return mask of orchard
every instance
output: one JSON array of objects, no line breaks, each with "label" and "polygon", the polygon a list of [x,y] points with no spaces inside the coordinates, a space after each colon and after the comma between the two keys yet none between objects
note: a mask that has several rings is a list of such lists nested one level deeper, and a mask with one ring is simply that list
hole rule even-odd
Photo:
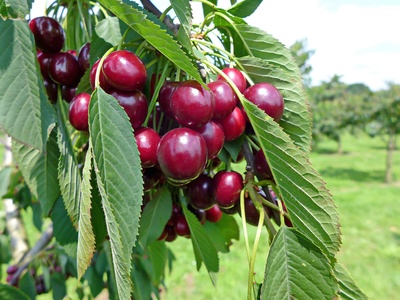
[{"label": "orchard", "polygon": [[[244,0],[227,9],[219,8],[217,1],[171,0],[167,11],[161,12],[147,1],[107,0],[58,0],[50,4],[45,16],[29,18],[31,0],[4,1],[0,6],[0,44],[5,46],[0,55],[0,129],[12,138],[13,163],[2,171],[0,196],[11,200],[17,209],[34,208],[34,224],[44,234],[18,258],[11,252],[0,259],[7,276],[0,286],[1,299],[35,299],[37,295],[48,293],[56,300],[67,296],[67,284],[73,280],[81,283],[80,298],[92,299],[105,290],[110,299],[158,299],[172,263],[170,245],[178,239],[186,239],[191,246],[197,270],[205,268],[217,290],[220,254],[230,256],[229,249],[239,232],[246,242],[248,273],[246,299],[361,299],[365,297],[336,258],[341,244],[340,222],[335,205],[323,179],[314,169],[308,158],[311,146],[312,118],[300,71],[289,50],[274,37],[262,30],[246,23],[245,18],[253,13],[262,1]],[[254,266],[260,239],[269,240],[264,274],[254,274]],[[203,12],[203,20],[197,24],[192,21],[192,3]],[[249,244],[248,227],[255,227],[254,244]],[[9,239],[13,238],[10,231],[4,230]],[[178,256],[172,265],[179,267]]]}]

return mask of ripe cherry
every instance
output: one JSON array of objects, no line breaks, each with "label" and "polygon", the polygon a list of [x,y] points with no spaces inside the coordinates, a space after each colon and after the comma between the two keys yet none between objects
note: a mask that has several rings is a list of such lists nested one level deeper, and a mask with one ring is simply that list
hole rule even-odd
[{"label": "ripe cherry", "polygon": [[62,85],[61,87],[61,91],[62,97],[66,102],[70,103],[75,96],[76,96],[77,86],[70,86]]},{"label": "ripe cherry", "polygon": [[177,219],[181,214],[182,216],[182,210],[180,206],[178,204],[174,203],[173,202],[172,209],[172,210],[170,218],[167,223],[167,225],[172,226],[176,223]]},{"label": "ripe cherry", "polygon": [[146,118],[148,111],[148,105],[146,97],[140,90],[134,91],[127,91],[113,90],[110,94],[117,99],[119,103],[124,109],[130,119],[133,128],[137,129],[141,127]]},{"label": "ripe cherry", "polygon": [[88,121],[88,111],[90,99],[90,95],[86,93],[79,93],[81,94],[76,95],[72,100],[69,107],[69,120],[71,124],[76,130],[83,131],[87,132],[89,130]]},{"label": "ripe cherry", "polygon": [[[242,72],[239,70],[235,68],[225,68],[221,70],[223,71],[222,72],[226,74],[233,82],[241,93],[243,93],[247,87],[247,82]],[[222,75],[218,75],[217,78],[217,80],[222,80],[226,81],[223,77]]]},{"label": "ripe cherry", "polygon": [[162,112],[169,118],[173,118],[173,116],[170,105],[171,99],[171,97],[173,93],[180,83],[181,82],[171,81],[166,81],[161,88],[158,97],[158,101]]},{"label": "ripe cherry", "polygon": [[221,125],[224,132],[226,142],[227,141],[231,141],[239,137],[245,130],[246,126],[246,122],[242,112],[239,107],[235,107],[231,114],[230,114],[226,117],[220,120],[217,122]]},{"label": "ripe cherry", "polygon": [[235,94],[230,85],[226,82],[222,80],[218,80],[207,84],[213,94],[215,99],[215,107],[214,112],[213,119],[221,119],[227,116],[232,112],[236,105],[237,101],[235,97]]},{"label": "ripe cherry", "polygon": [[269,83],[265,82],[261,82],[253,85],[246,89],[243,94],[245,98],[252,102],[277,122],[279,122],[283,114],[284,110],[284,101],[282,96],[278,89],[273,85]]},{"label": "ripe cherry", "polygon": [[174,241],[175,239],[176,241],[177,235],[177,234],[173,226],[170,226],[166,225],[165,228],[166,234],[165,241],[170,242]]},{"label": "ripe cherry", "polygon": [[79,51],[78,57],[78,61],[79,67],[81,71],[81,74],[85,73],[85,72],[90,66],[90,60],[89,62],[90,54],[90,45],[92,45],[88,42],[83,45]]},{"label": "ripe cherry", "polygon": [[105,78],[110,85],[116,89],[125,91],[129,91],[142,90],[146,82],[147,76],[147,72],[145,66],[141,60],[134,53],[127,50],[117,50],[108,55],[104,60],[102,70]]},{"label": "ripe cherry", "polygon": [[49,78],[44,78],[44,81],[43,81],[46,92],[48,96],[48,98],[51,103],[55,103],[57,100],[57,93],[58,87],[57,89],[57,84],[54,82]]},{"label": "ripe cherry", "polygon": [[224,170],[217,172],[213,179],[213,195],[216,202],[220,207],[226,208],[230,208],[235,205],[238,201],[240,197],[240,193],[243,187],[243,179],[240,173],[233,171],[227,171]]},{"label": "ripe cherry", "polygon": [[207,210],[206,211],[206,219],[210,222],[215,223],[219,221],[222,217],[222,212],[220,208],[217,204],[214,204],[212,207]]},{"label": "ripe cherry", "polygon": [[202,209],[206,210],[212,207],[216,203],[212,195],[212,185],[213,181],[212,178],[204,174],[202,174],[194,180],[189,183],[187,187],[187,197],[188,203],[192,206],[197,209]]},{"label": "ripe cherry", "polygon": [[[255,206],[253,202],[250,197],[245,197],[244,200],[244,209],[247,223],[252,225],[257,226],[259,221],[260,215],[259,211],[258,210]],[[239,213],[241,216],[241,210],[239,207]]]},{"label": "ripe cherry", "polygon": [[174,229],[178,236],[190,237],[190,229],[186,219],[184,215],[180,215],[177,219],[174,226]]},{"label": "ripe cherry", "polygon": [[255,172],[259,180],[269,180],[273,179],[272,171],[271,170],[265,156],[261,148],[260,150],[258,150],[254,156],[254,162]]},{"label": "ripe cherry", "polygon": [[49,76],[49,65],[51,58],[55,55],[52,53],[45,52],[38,50],[37,55],[37,59],[39,63],[41,73],[43,77],[43,78],[47,79],[51,78]]},{"label": "ripe cherry", "polygon": [[213,94],[207,90],[199,83],[193,80],[188,80],[181,83],[175,90],[172,95],[170,105],[172,113],[178,122],[183,126],[193,128],[201,127],[211,120],[213,116],[215,106],[215,102]]},{"label": "ripe cherry", "polygon": [[189,203],[187,207],[188,209],[188,210],[194,214],[198,220],[202,225],[205,223],[206,219],[206,211],[202,209],[197,209],[192,206]]},{"label": "ripe cherry", "polygon": [[157,158],[162,171],[170,182],[177,185],[184,184],[194,179],[202,173],[206,165],[207,159],[207,147],[205,142],[201,135],[191,129],[182,127],[170,130],[161,138],[157,154]]},{"label": "ripe cherry", "polygon": [[224,144],[225,138],[224,132],[221,125],[218,123],[211,121],[209,122],[203,126],[195,130],[201,134],[205,141],[207,146],[208,152],[208,158],[211,159],[215,158],[218,155],[222,148]]},{"label": "ripe cherry", "polygon": [[64,31],[62,27],[55,19],[45,16],[41,16],[33,19],[29,22],[29,26],[33,34],[35,41],[36,47],[41,50],[45,52],[51,52],[53,53],[61,51],[64,45],[65,38]]},{"label": "ripe cherry", "polygon": [[160,137],[156,131],[150,128],[146,127],[142,127],[135,131],[134,133],[138,149],[140,155],[141,165],[146,168],[152,167],[156,164],[157,160],[157,150],[160,139]]},{"label": "ripe cherry", "polygon": [[80,76],[80,71],[78,63],[77,58],[71,54],[66,52],[61,52],[54,54],[49,63],[49,74],[52,80],[58,84],[62,85],[75,86],[79,82]]},{"label": "ripe cherry", "polygon": [[[99,84],[102,89],[107,93],[108,93],[113,90],[112,86],[107,82],[104,76],[103,72],[100,72],[99,77]],[[97,60],[93,65],[90,72],[90,82],[92,90],[96,89],[95,88],[95,84],[96,74],[99,62],[101,61],[99,60]]]}]

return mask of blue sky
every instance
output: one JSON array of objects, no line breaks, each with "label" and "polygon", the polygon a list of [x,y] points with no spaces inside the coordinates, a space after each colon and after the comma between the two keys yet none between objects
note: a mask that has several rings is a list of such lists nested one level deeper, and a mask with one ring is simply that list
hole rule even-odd
[{"label": "blue sky", "polygon": [[[382,89],[387,87],[387,82],[400,83],[400,37],[398,33],[400,26],[400,0],[265,0],[254,14],[245,20],[250,24],[264,30],[288,46],[299,40],[306,39],[308,49],[316,51],[310,60],[313,70],[311,74],[313,84],[317,84],[323,81],[328,81],[335,74],[342,76],[342,80],[347,83],[364,83],[374,90]],[[165,8],[169,3],[164,0],[153,0],[155,4],[161,8]],[[226,7],[229,5],[229,0],[220,0],[221,4]],[[194,16],[199,15],[199,6],[194,6]],[[46,0],[35,0],[35,5],[44,4]],[[38,14],[42,14],[43,10],[39,10]]]}]

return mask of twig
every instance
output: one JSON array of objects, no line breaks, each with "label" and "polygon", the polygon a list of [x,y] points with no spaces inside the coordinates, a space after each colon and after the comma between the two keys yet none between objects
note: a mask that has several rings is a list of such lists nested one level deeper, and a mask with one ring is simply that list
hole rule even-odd
[{"label": "twig", "polygon": [[[144,8],[158,17],[160,17],[162,14],[160,10],[153,4],[151,0],[140,0]],[[175,34],[179,33],[178,32],[179,25],[174,24],[172,18],[167,15],[164,19],[163,21],[166,26]]]}]

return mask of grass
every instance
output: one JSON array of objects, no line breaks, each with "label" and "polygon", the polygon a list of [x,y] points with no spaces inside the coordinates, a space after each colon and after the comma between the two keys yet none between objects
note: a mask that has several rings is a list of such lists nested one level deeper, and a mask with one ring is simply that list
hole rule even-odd
[{"label": "grass", "polygon": [[[345,266],[361,289],[372,299],[396,299],[400,290],[400,209],[397,196],[400,191],[400,151],[396,151],[394,158],[394,184],[384,184],[386,151],[384,142],[377,138],[345,136],[343,143],[344,155],[335,154],[336,144],[330,141],[324,141],[318,145],[318,149],[311,153],[310,159],[315,169],[321,174],[333,196],[339,212],[342,234],[342,246],[337,260]],[[179,239],[170,245],[177,259],[172,272],[166,279],[167,291],[161,299],[166,300],[190,299],[194,300],[209,299],[246,299],[247,281],[247,259],[242,233],[241,240],[234,243],[229,254],[220,254],[220,270],[217,287],[213,287],[203,266],[200,272],[196,271],[191,243],[185,239]],[[256,278],[258,282],[262,281],[266,257],[268,252],[267,232],[263,232],[256,267]],[[250,236],[255,236],[254,228],[250,228]]]}]

